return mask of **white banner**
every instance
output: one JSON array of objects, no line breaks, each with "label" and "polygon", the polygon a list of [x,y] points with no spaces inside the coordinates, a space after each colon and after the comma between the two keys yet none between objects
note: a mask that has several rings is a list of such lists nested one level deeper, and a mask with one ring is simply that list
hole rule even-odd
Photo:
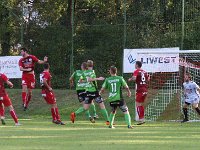
[{"label": "white banner", "polygon": [[20,56],[2,56],[4,57],[0,57],[0,72],[5,74],[8,78],[20,78],[22,77],[22,73],[19,68],[18,63],[20,58],[23,58]]},{"label": "white banner", "polygon": [[[123,73],[133,73],[133,72],[135,69],[135,62],[137,61],[141,61],[143,65],[142,66],[143,69],[148,72],[178,72],[179,70],[179,48],[157,48],[155,49],[124,49],[123,68]],[[172,52],[171,54],[169,53]]]}]

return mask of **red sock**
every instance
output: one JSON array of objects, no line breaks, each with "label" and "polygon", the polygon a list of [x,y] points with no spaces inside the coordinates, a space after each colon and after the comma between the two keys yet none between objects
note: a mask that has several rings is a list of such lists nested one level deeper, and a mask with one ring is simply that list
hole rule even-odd
[{"label": "red sock", "polygon": [[11,116],[15,122],[16,123],[18,123],[18,119],[16,114],[14,110],[11,110],[10,113]]},{"label": "red sock", "polygon": [[26,102],[27,96],[26,92],[22,92],[22,100],[24,105],[26,105]]},{"label": "red sock", "polygon": [[0,116],[3,117],[5,116],[5,110],[3,106],[1,104],[0,109]]},{"label": "red sock", "polygon": [[26,106],[27,108],[31,99],[32,95],[28,95],[28,97],[26,102]]},{"label": "red sock", "polygon": [[137,111],[139,118],[140,119],[144,119],[144,106],[139,106],[137,107]]},{"label": "red sock", "polygon": [[61,121],[60,116],[58,109],[59,108],[55,108],[56,112],[56,117],[58,121]]},{"label": "red sock", "polygon": [[57,120],[56,116],[56,112],[55,108],[51,108],[52,119],[55,120]]}]

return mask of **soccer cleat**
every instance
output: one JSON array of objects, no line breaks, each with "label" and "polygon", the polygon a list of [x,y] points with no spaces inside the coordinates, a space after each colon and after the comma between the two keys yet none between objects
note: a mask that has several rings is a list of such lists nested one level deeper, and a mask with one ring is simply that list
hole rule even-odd
[{"label": "soccer cleat", "polygon": [[99,119],[99,116],[98,115],[94,115],[94,119]]},{"label": "soccer cleat", "polygon": [[91,123],[95,123],[95,122],[94,118],[90,117],[89,119]]},{"label": "soccer cleat", "polygon": [[76,115],[73,111],[70,116],[72,123],[76,122],[75,121],[75,119]]},{"label": "soccer cleat", "polygon": [[66,124],[61,121],[60,122],[60,125],[64,125]]},{"label": "soccer cleat", "polygon": [[110,122],[108,121],[106,121],[106,125],[110,125]]},{"label": "soccer cleat", "polygon": [[109,124],[109,128],[114,129],[116,128],[114,126],[110,126]]},{"label": "soccer cleat", "polygon": [[1,121],[2,125],[6,125],[5,120],[6,119],[1,119]]},{"label": "soccer cleat", "polygon": [[60,121],[56,120],[52,120],[52,122],[56,124],[60,124]]},{"label": "soccer cleat", "polygon": [[22,125],[18,122],[19,123],[15,123],[15,126],[20,126]]},{"label": "soccer cleat", "polygon": [[137,124],[137,125],[141,125],[145,123],[144,121],[139,121]]},{"label": "soccer cleat", "polygon": [[27,109],[26,105],[25,107],[24,105],[23,111],[26,111]]},{"label": "soccer cleat", "polygon": [[186,118],[185,118],[180,122],[183,123],[190,121]]},{"label": "soccer cleat", "polygon": [[133,129],[133,126],[129,125],[128,124],[128,129]]}]

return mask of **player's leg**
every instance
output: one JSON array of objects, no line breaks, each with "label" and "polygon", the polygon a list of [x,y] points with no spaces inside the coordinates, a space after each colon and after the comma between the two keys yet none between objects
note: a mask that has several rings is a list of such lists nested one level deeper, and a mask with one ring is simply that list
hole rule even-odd
[{"label": "player's leg", "polygon": [[26,104],[28,96],[28,89],[26,84],[25,81],[23,83],[25,84],[22,84],[22,100],[24,111],[26,110]]},{"label": "player's leg", "polygon": [[190,104],[191,103],[185,102],[185,104],[183,106],[183,110],[184,118],[182,122],[183,123],[189,121],[188,116],[188,107]]},{"label": "player's leg", "polygon": [[120,109],[124,114],[125,120],[127,124],[127,127],[130,129],[132,129],[131,123],[131,119],[128,108],[124,100],[121,100],[120,103],[119,107]]},{"label": "player's leg", "polygon": [[114,122],[114,120],[116,113],[117,106],[114,104],[110,103],[111,108],[111,112],[109,118],[109,123],[110,121],[109,128],[114,128],[113,124]]},{"label": "player's leg", "polygon": [[144,118],[144,114],[145,116],[144,111],[145,113],[144,105],[145,104],[143,104],[146,97],[146,94],[144,93],[136,93],[136,109],[139,117],[139,121],[137,125],[140,125],[145,123]]},{"label": "player's leg", "polygon": [[5,122],[5,111],[3,103],[0,101],[0,117],[2,125],[3,125],[7,124]]},{"label": "player's leg", "polygon": [[24,110],[25,112],[26,110],[27,109],[31,99],[32,95],[32,89],[31,88],[27,88],[27,92],[28,90],[26,97],[27,95],[26,100]]},{"label": "player's leg", "polygon": [[64,125],[66,124],[62,122],[60,117],[59,110],[56,103],[52,104],[51,105],[51,109],[53,121],[53,123],[63,125]]},{"label": "player's leg", "polygon": [[90,106],[90,107],[94,114],[94,119],[98,119],[99,118],[96,112],[96,107],[94,103],[94,102],[93,100]]},{"label": "player's leg", "polygon": [[198,108],[199,103],[196,103],[192,104],[193,108],[198,114],[199,115],[200,115],[200,111],[199,106]]}]

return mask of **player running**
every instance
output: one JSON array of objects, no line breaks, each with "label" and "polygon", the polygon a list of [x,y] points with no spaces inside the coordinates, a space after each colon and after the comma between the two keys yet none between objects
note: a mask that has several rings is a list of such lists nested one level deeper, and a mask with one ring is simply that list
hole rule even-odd
[{"label": "player running", "polygon": [[127,89],[127,94],[129,98],[131,95],[130,89],[129,88],[126,82],[123,77],[119,76],[117,76],[117,68],[113,66],[111,66],[109,71],[111,76],[112,77],[107,78],[104,82],[100,91],[100,94],[104,92],[105,89],[108,89],[109,91],[109,95],[108,99],[110,103],[111,109],[112,107],[112,111],[110,114],[110,123],[109,128],[114,128],[113,124],[117,108],[118,106],[122,112],[123,112],[125,116],[125,120],[128,126],[128,128],[132,128],[131,123],[131,118],[129,113],[128,108],[123,98],[122,91],[122,87],[125,87],[126,91]]},{"label": "player running", "polygon": [[183,106],[184,119],[183,119],[182,123],[189,121],[188,116],[188,106],[190,105],[194,106],[193,107],[200,116],[200,110],[198,106],[200,97],[199,92],[200,92],[200,88],[199,87],[195,82],[191,81],[191,76],[188,72],[185,76],[185,82],[183,84],[184,90],[185,104]]},{"label": "player running", "polygon": [[10,114],[14,121],[16,126],[18,126],[21,124],[18,122],[18,118],[12,105],[12,103],[6,91],[5,90],[4,84],[6,83],[10,88],[14,88],[13,87],[12,81],[11,83],[5,74],[1,74],[0,72],[0,106],[2,106],[1,109],[2,113],[1,111],[1,118],[2,116],[1,120],[3,125],[5,125],[4,116],[4,111],[3,104],[4,106],[9,108]]},{"label": "player running", "polygon": [[[82,77],[83,72],[87,70],[87,63],[85,62],[84,61],[81,65],[81,70],[76,70],[72,75],[69,80],[70,80],[70,84],[71,88],[74,84],[75,81],[75,83],[76,89],[79,102],[83,105],[84,105],[84,103],[86,95],[86,87],[88,83],[81,83],[79,82],[81,75]],[[91,104],[94,114],[94,118],[97,118],[96,110],[95,105],[92,101],[92,104]],[[87,110],[86,113],[87,117],[91,120],[90,121],[94,123],[94,119],[91,116],[89,110]],[[81,107],[76,111],[75,112],[75,113],[79,113],[80,110],[82,110],[82,107]]]},{"label": "player running", "polygon": [[141,69],[142,65],[143,64],[139,61],[136,61],[135,68],[136,69],[133,74],[133,76],[127,81],[135,81],[136,83],[136,107],[139,118],[139,121],[137,125],[140,125],[145,123],[144,118],[144,114],[145,116],[144,111],[145,111],[144,108],[144,102],[147,95],[147,83],[149,79],[147,72],[145,72],[145,71]]},{"label": "player running", "polygon": [[95,73],[93,69],[93,61],[89,60],[87,62],[88,70],[86,70],[84,71],[82,76],[80,82],[87,83],[88,81],[88,84],[86,88],[86,97],[84,102],[84,106],[80,108],[80,111],[75,113],[76,112],[71,113],[71,119],[72,123],[74,123],[76,115],[77,115],[82,112],[88,110],[93,100],[95,100],[99,105],[101,109],[103,115],[106,120],[106,124],[109,125],[109,121],[108,114],[106,109],[102,98],[99,94],[99,92],[97,88],[97,81],[102,81],[105,79],[102,77],[97,78]]},{"label": "player running", "polygon": [[22,57],[19,61],[20,72],[21,71],[23,72],[22,77],[22,97],[24,112],[28,107],[28,105],[31,99],[32,93],[32,89],[36,88],[35,87],[35,76],[34,71],[35,63],[42,64],[43,64],[48,61],[46,60],[49,59],[45,56],[43,61],[38,59],[36,56],[28,54],[28,50],[25,48],[21,48],[21,54],[23,58]]},{"label": "player running", "polygon": [[42,89],[42,95],[45,100],[47,103],[47,104],[51,105],[52,122],[56,124],[64,125],[66,124],[61,121],[59,111],[56,103],[56,99],[51,86],[51,79],[52,77],[49,71],[50,65],[49,67],[49,63],[45,63],[43,67],[44,69],[44,70],[40,75],[40,82]]}]

